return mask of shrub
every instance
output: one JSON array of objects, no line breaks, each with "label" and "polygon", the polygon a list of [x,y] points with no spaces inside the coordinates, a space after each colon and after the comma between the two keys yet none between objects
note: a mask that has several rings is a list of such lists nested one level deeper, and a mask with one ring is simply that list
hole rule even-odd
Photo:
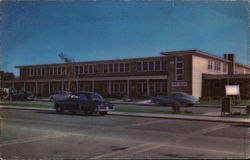
[{"label": "shrub", "polygon": [[192,111],[186,110],[184,110],[184,114],[185,113],[189,114],[192,113]]},{"label": "shrub", "polygon": [[178,112],[180,112],[181,104],[180,103],[175,101],[176,102],[173,102],[171,106],[173,110],[173,111]]},{"label": "shrub", "polygon": [[241,112],[234,112],[233,115],[241,115]]}]

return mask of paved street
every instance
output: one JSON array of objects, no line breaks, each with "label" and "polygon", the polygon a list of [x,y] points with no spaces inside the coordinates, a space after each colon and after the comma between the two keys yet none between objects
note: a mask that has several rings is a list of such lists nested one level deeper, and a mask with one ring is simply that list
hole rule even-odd
[{"label": "paved street", "polygon": [[114,158],[162,158],[166,159],[181,158],[194,158],[198,159],[205,158],[247,158],[249,155],[249,126],[236,124],[194,121],[180,120],[176,120],[114,116],[109,115],[105,116],[88,116],[65,114],[59,115],[49,111],[34,111],[24,110],[0,109],[1,119],[1,124],[0,149],[1,153],[0,157],[4,159],[76,159],[82,159],[91,158],[95,159]]}]

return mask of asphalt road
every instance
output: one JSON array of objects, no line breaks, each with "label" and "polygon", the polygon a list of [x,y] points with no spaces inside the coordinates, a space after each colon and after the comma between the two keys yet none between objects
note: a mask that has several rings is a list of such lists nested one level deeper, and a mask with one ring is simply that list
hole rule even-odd
[{"label": "asphalt road", "polygon": [[223,123],[195,121],[143,118],[116,116],[96,116],[89,116],[65,114],[60,115],[52,112],[4,109],[0,109],[1,120],[0,127],[1,131],[0,140],[0,157],[4,159],[92,159],[129,158],[134,159],[138,158],[142,159],[149,158],[153,159],[194,158],[198,159],[211,158],[247,158],[249,155],[249,126],[244,125]]}]

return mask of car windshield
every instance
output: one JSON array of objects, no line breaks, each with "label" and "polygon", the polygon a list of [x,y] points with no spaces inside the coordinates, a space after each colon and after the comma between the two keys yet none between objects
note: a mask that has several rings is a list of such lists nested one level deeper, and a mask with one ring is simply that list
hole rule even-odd
[{"label": "car windshield", "polygon": [[91,99],[97,101],[104,101],[104,99],[101,95],[97,94],[91,94]]}]

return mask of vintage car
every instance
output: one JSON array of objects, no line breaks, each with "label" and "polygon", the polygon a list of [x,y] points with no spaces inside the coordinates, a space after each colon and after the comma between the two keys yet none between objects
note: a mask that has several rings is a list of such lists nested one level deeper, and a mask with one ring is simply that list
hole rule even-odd
[{"label": "vintage car", "polygon": [[191,106],[198,103],[199,102],[198,98],[195,97],[190,94],[183,92],[173,92],[167,95],[159,95],[155,97],[152,98],[152,102],[159,105],[172,105],[176,103],[177,103],[184,107],[189,106]]},{"label": "vintage car", "polygon": [[55,101],[54,104],[54,108],[55,108],[57,113],[63,113],[64,111],[68,111],[72,113],[83,113],[87,115],[90,115],[94,113],[100,113],[100,115],[106,115],[108,111],[113,109],[113,105],[107,101],[99,94],[95,92],[82,92],[84,91],[80,92],[72,93],[68,100],[67,99],[60,101]]},{"label": "vintage car", "polygon": [[66,91],[58,91],[56,92],[49,97],[50,101],[53,101],[51,102],[55,101],[59,101],[69,99],[70,95],[71,97],[72,92]]},{"label": "vintage car", "polygon": [[10,95],[9,94],[9,98],[7,99],[12,100],[34,100],[35,96],[31,93],[33,92],[27,91],[23,91],[19,90],[21,91],[17,91]]}]

